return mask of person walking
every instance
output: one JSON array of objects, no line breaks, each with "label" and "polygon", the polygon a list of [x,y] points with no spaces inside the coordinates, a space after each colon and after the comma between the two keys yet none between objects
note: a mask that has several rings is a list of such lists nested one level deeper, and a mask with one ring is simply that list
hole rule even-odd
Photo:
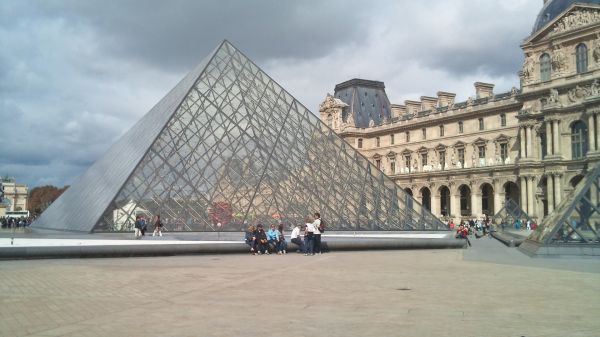
[{"label": "person walking", "polygon": [[157,235],[162,237],[162,230],[163,224],[161,220],[159,213],[156,217],[155,225],[154,229],[153,236],[156,236]]}]

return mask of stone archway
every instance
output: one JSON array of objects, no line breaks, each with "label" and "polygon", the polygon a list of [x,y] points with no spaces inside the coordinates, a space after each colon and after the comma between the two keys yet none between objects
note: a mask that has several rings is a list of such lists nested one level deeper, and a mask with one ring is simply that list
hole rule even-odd
[{"label": "stone archway", "polygon": [[472,211],[471,204],[471,190],[469,186],[463,184],[463,185],[459,186],[458,191],[459,191],[460,209],[460,215],[463,216],[470,216]]},{"label": "stone archway", "polygon": [[584,176],[580,174],[578,175],[577,175],[572,178],[571,177],[570,184],[573,189],[574,188],[579,184],[584,177]]},{"label": "stone archway", "polygon": [[431,211],[431,193],[429,189],[430,188],[424,187],[420,190],[422,202],[422,206],[426,209],[430,211]]},{"label": "stone archway", "polygon": [[510,200],[514,201],[517,205],[521,204],[519,202],[520,191],[519,186],[515,183],[511,181],[508,181],[503,185],[505,197],[505,200]]},{"label": "stone archway", "polygon": [[494,190],[492,185],[488,183],[481,184],[481,209],[482,213],[492,217],[495,213],[494,204]]},{"label": "stone archway", "polygon": [[440,202],[440,213],[444,216],[449,216],[452,214],[451,203],[451,196],[450,189],[446,186],[442,186],[439,188]]},{"label": "stone archway", "polygon": [[408,188],[404,188],[404,191],[409,195],[412,197],[413,195],[412,189],[407,187]]}]

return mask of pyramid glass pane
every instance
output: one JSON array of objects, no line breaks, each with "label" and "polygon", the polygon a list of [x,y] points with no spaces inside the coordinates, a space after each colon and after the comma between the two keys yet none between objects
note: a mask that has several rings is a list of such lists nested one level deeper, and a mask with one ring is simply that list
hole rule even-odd
[{"label": "pyramid glass pane", "polygon": [[[251,61],[225,40],[192,74],[194,81],[185,80],[172,104],[151,116],[153,110],[137,124],[135,135],[126,134],[127,142],[119,141],[104,158],[90,168],[77,184],[63,195],[67,199],[59,209],[49,208],[34,225],[39,227],[89,231],[131,231],[137,215],[151,216],[160,214],[167,230],[182,231],[243,230],[246,223],[301,223],[306,216],[319,210],[331,230],[447,230],[443,224],[353,149]],[[85,212],[87,217],[70,221],[70,214],[82,211],[74,208],[86,203],[85,198],[94,198],[98,163],[111,166],[104,176],[108,181],[118,165],[120,171],[119,187],[103,192],[103,199]],[[124,149],[135,153],[134,164],[123,165],[114,157]],[[135,140],[151,122],[154,132]],[[78,199],[71,190],[86,196],[75,203],[70,199]],[[60,215],[65,220],[62,224],[54,222]]]},{"label": "pyramid glass pane", "polygon": [[586,245],[600,246],[600,164],[587,174],[583,180],[579,183],[575,189],[543,222],[539,227],[528,239],[546,246],[559,245]]}]

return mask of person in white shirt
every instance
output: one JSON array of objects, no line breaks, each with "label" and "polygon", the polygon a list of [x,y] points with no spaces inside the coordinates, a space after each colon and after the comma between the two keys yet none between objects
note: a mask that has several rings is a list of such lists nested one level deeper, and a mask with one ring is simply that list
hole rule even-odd
[{"label": "person in white shirt", "polygon": [[305,238],[305,251],[304,249],[305,254],[303,255],[307,256],[310,255],[314,255],[314,251],[313,247],[314,243],[314,233],[315,229],[311,218],[307,217],[305,221],[306,221]]},{"label": "person in white shirt", "polygon": [[319,229],[321,224],[320,214],[316,211],[314,214],[314,219],[315,219],[313,223],[314,230],[313,247],[314,253],[321,254],[322,254],[321,245],[321,233]]},{"label": "person in white shirt", "polygon": [[292,231],[291,236],[291,242],[297,245],[298,245],[299,249],[298,252],[303,252],[304,250],[304,246],[302,241],[300,237],[300,225],[296,225]]}]

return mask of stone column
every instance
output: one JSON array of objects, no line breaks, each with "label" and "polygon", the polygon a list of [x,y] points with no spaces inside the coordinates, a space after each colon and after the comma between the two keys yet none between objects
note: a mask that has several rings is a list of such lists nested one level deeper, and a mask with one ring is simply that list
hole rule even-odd
[{"label": "stone column", "polygon": [[528,177],[527,180],[527,212],[530,217],[534,217],[534,181],[535,177]]},{"label": "stone column", "polygon": [[550,120],[547,120],[546,123],[546,145],[547,155],[554,155],[553,144],[552,129]]},{"label": "stone column", "polygon": [[533,158],[533,144],[532,146],[533,140],[533,126],[529,125],[526,130],[527,145],[526,152],[527,153],[526,157],[529,158]]},{"label": "stone column", "polygon": [[431,213],[437,217],[441,217],[441,209],[440,200],[441,200],[439,192],[435,193],[431,190]]},{"label": "stone column", "polygon": [[527,212],[527,188],[526,177],[522,176],[518,179],[520,179],[519,187],[520,191],[520,205],[521,209]]},{"label": "stone column", "polygon": [[458,193],[451,190],[450,197],[450,210],[452,217],[453,217],[457,220],[461,217],[460,210],[460,196]]},{"label": "stone column", "polygon": [[502,200],[504,200],[504,193],[501,193],[499,189],[495,186],[494,187],[494,192],[493,201],[494,213],[497,213],[502,207]]},{"label": "stone column", "polygon": [[562,200],[562,193],[561,184],[562,174],[555,174],[554,177],[554,195],[555,207],[559,207],[558,206]]},{"label": "stone column", "polygon": [[519,130],[520,136],[520,158],[525,158],[525,130],[523,125]]},{"label": "stone column", "polygon": [[588,117],[588,146],[589,152],[594,152],[596,151],[595,140],[596,132],[595,127],[594,118],[593,114],[589,114]]},{"label": "stone column", "polygon": [[551,174],[546,174],[547,180],[547,186],[546,190],[547,192],[547,196],[548,214],[552,213],[554,209],[554,188],[553,175]]},{"label": "stone column", "polygon": [[559,122],[558,120],[554,120],[552,121],[553,125],[553,138],[554,154],[557,155],[561,155],[561,151],[560,136],[559,126],[560,128]]},{"label": "stone column", "polygon": [[475,191],[471,189],[471,212],[472,216],[476,216],[478,217],[482,212],[482,208],[481,204],[482,204],[481,200],[482,196],[480,189],[476,186]]},{"label": "stone column", "polygon": [[594,120],[594,129],[596,132],[596,142],[598,143],[596,149],[597,151],[600,147],[600,128],[598,124],[598,119],[600,119],[600,115],[599,117],[596,113]]}]

